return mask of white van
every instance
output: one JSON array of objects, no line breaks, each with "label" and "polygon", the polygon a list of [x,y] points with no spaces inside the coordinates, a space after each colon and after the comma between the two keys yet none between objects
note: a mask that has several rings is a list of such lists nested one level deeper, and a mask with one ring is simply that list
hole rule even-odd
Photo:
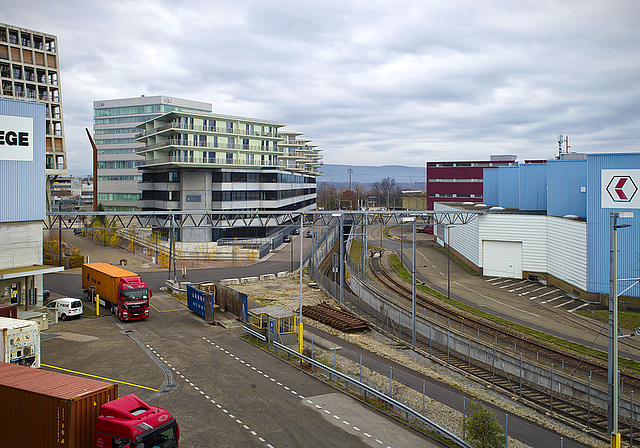
[{"label": "white van", "polygon": [[76,298],[59,298],[61,299],[56,299],[47,304],[46,308],[54,309],[57,310],[58,317],[65,322],[68,318],[75,317],[80,317],[83,313],[83,305],[81,300]]}]

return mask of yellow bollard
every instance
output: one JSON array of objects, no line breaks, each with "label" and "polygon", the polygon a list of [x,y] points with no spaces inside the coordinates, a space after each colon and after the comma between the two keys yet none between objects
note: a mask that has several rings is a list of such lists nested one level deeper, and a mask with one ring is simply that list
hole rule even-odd
[{"label": "yellow bollard", "polygon": [[298,335],[299,341],[299,353],[302,354],[303,350],[303,323],[301,320],[299,323]]},{"label": "yellow bollard", "polygon": [[99,294],[96,294],[96,315],[99,316]]},{"label": "yellow bollard", "polygon": [[611,448],[620,448],[621,446],[621,434],[619,433],[612,433],[611,436]]}]

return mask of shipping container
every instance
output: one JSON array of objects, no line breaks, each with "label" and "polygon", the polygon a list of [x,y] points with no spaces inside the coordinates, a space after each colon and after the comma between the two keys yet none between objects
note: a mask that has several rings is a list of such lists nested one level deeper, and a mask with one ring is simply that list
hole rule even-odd
[{"label": "shipping container", "polygon": [[49,448],[84,448],[93,446],[94,427],[98,418],[100,406],[117,398],[118,392],[117,385],[95,380],[0,362],[0,448],[28,447]]},{"label": "shipping container", "polygon": [[36,368],[40,368],[40,334],[38,322],[4,317],[0,317],[0,361],[7,363],[19,364],[24,366]]},{"label": "shipping container", "polygon": [[0,317],[15,318],[13,319],[17,318],[17,304],[0,304]]}]

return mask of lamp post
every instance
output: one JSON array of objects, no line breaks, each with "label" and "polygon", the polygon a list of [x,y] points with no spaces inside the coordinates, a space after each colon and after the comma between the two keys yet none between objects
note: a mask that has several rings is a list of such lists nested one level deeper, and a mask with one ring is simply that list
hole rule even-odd
[{"label": "lamp post", "polygon": [[450,299],[450,262],[451,258],[450,253],[450,231],[451,227],[456,227],[453,225],[445,225],[445,226],[447,233],[447,273],[448,271],[447,280],[447,298]]},{"label": "lamp post", "polygon": [[402,222],[413,222],[412,252],[412,319],[412,345],[415,346],[416,344],[416,216],[406,217],[402,218]]},{"label": "lamp post", "polygon": [[618,280],[617,275],[617,229],[622,228],[629,227],[629,224],[617,224],[617,218],[633,218],[633,212],[610,212],[610,282],[609,309],[608,384],[608,409],[607,413],[608,423],[607,430],[611,437],[611,447],[619,448],[621,437],[618,431],[618,385],[619,381],[618,374],[618,289],[617,284]]},{"label": "lamp post", "polygon": [[303,333],[302,310],[303,282],[302,271],[303,249],[303,232],[304,214],[300,213],[300,238],[299,236],[300,244],[300,251],[299,274],[299,287],[300,301],[299,312],[298,335],[299,353],[302,354],[303,350]]}]

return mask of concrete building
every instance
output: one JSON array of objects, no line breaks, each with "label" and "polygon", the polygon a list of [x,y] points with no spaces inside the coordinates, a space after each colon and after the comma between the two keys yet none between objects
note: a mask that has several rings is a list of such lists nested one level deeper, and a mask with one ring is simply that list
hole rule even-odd
[{"label": "concrete building", "polygon": [[[183,110],[168,113],[146,122],[138,140],[145,145],[137,151],[146,158],[139,167],[142,172],[142,208],[146,210],[171,211],[225,210],[234,211],[304,211],[316,208],[316,178],[321,174],[318,169],[322,164],[319,149],[296,132],[282,130],[284,125],[273,121],[209,113],[188,112]],[[271,229],[239,227],[235,228],[184,228],[178,240],[185,242],[210,242],[226,237],[258,237],[268,235]]]},{"label": "concrete building", "polygon": [[[609,293],[610,212],[635,211],[634,216],[619,223],[630,224],[630,229],[618,229],[618,279],[638,278],[638,255],[640,251],[640,191],[640,153],[620,154],[588,154],[577,160],[550,160],[545,163],[527,164],[484,170],[484,205],[436,204],[436,211],[462,209],[490,212],[480,215],[467,225],[451,227],[449,236],[443,226],[437,226],[436,234],[442,243],[450,237],[451,248],[485,275],[516,278],[528,278],[559,286],[571,294],[586,300],[605,302]],[[635,286],[626,292],[622,302],[623,307],[640,308],[640,288]],[[620,290],[632,285],[628,282],[621,284]]]},{"label": "concrete building", "polygon": [[33,102],[0,99],[0,162],[0,254],[0,303],[15,303],[21,305],[42,304],[42,274],[59,271],[64,268],[43,266],[43,239],[42,222],[46,216],[45,169],[45,152],[46,138],[45,129],[46,105]]},{"label": "concrete building", "polygon": [[61,81],[59,71],[58,45],[56,36],[0,23],[0,75],[1,83],[0,98],[21,100],[45,104],[45,151],[44,156],[47,180],[46,189],[48,196],[51,183],[56,177],[67,173],[67,163],[64,130]]},{"label": "concrete building", "polygon": [[93,205],[93,184],[91,178],[82,178],[71,176],[58,176],[51,186],[51,192],[52,204],[56,211],[59,204],[62,203],[64,211],[77,210],[81,207],[86,208]]},{"label": "concrete building", "polygon": [[94,117],[93,137],[98,151],[98,202],[104,206],[105,210],[116,211],[139,210],[140,191],[137,185],[142,179],[137,167],[145,158],[135,153],[142,143],[135,141],[135,134],[141,131],[135,127],[162,114],[180,109],[211,112],[212,104],[165,96],[143,96],[135,98],[116,99],[93,101]]}]

